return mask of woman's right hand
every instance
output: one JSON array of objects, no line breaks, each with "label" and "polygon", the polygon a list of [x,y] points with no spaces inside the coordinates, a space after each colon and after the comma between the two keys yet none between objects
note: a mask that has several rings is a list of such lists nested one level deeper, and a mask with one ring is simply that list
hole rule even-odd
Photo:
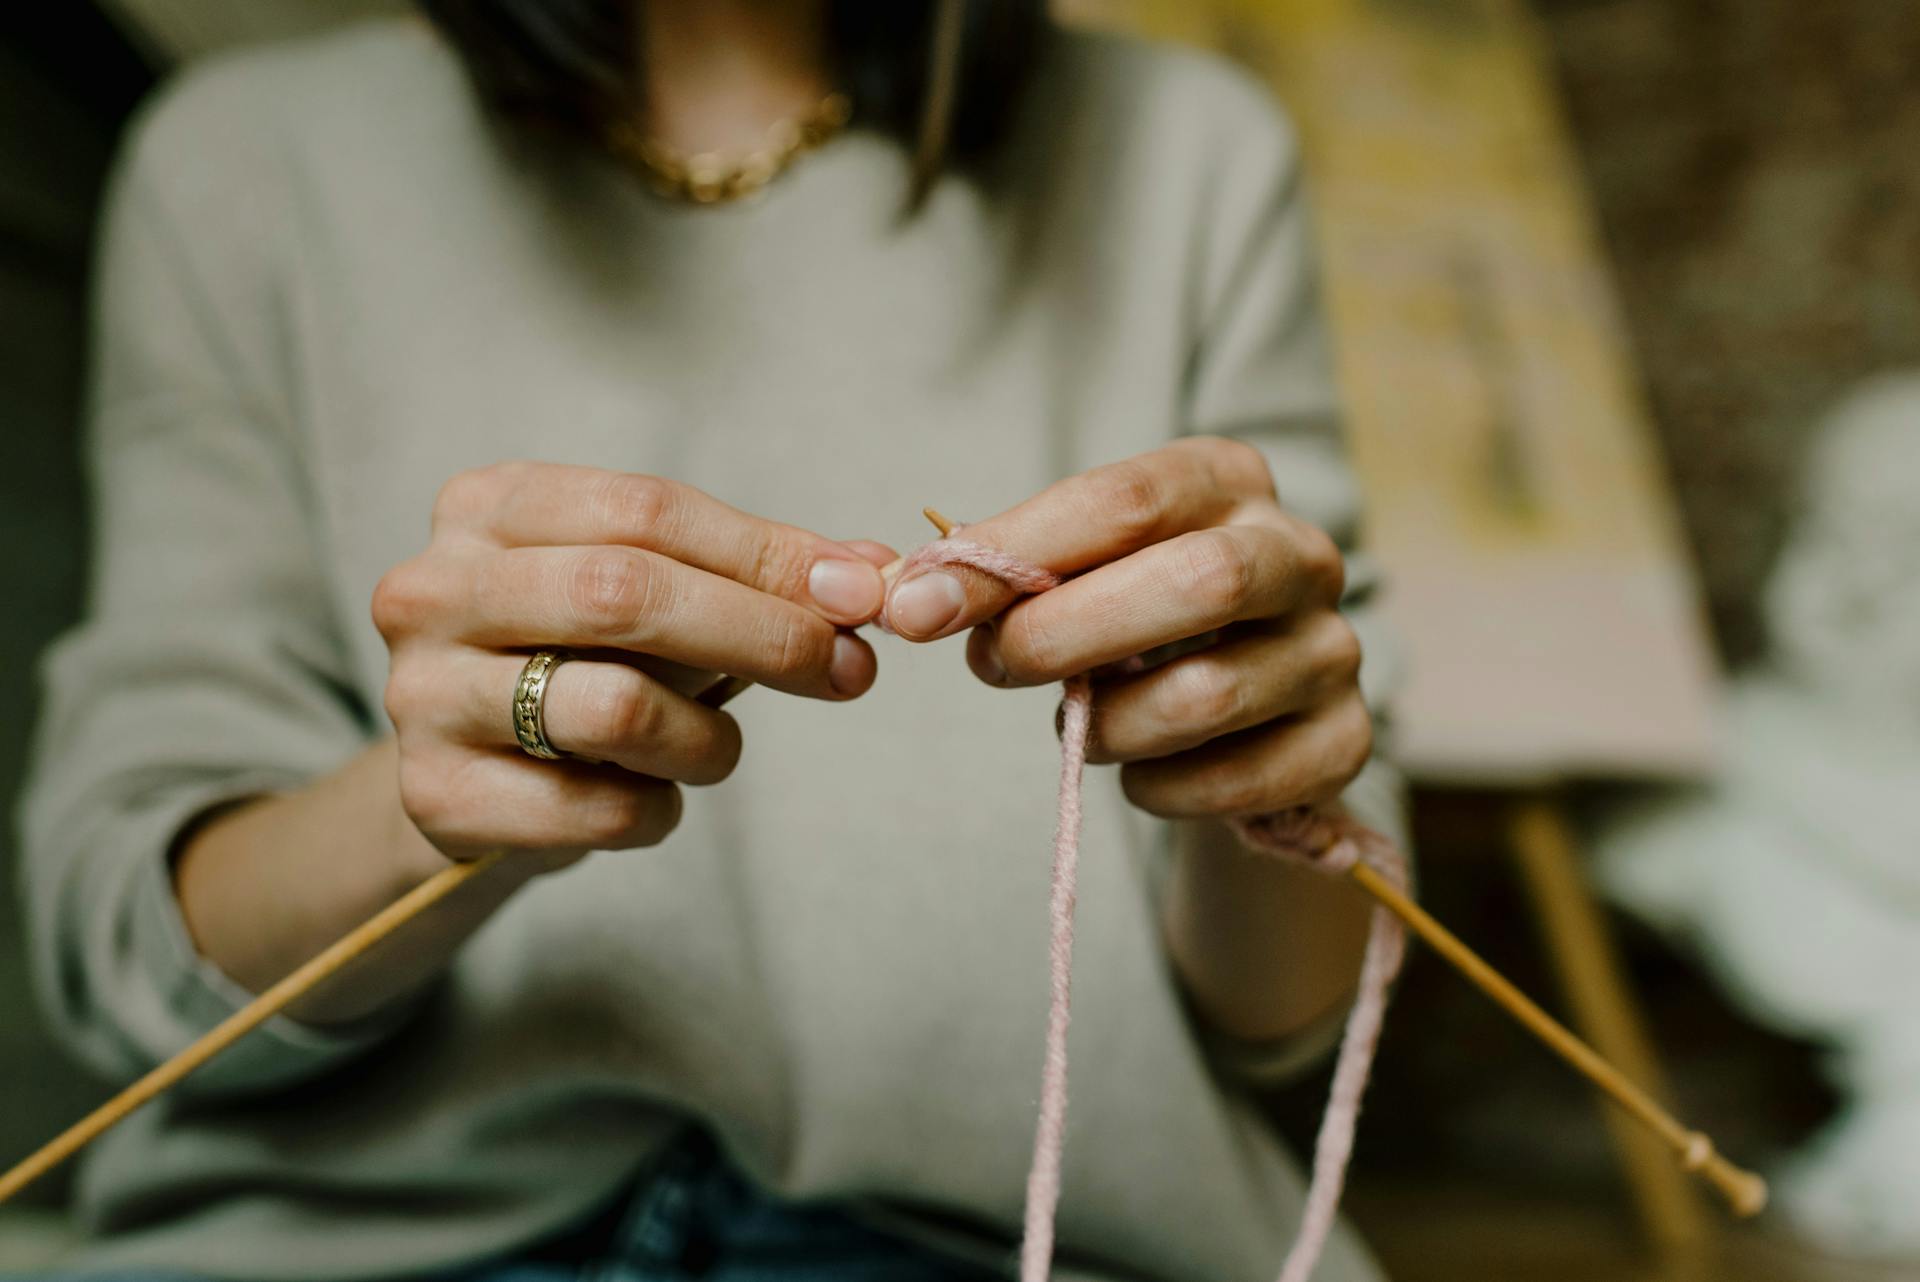
[{"label": "woman's right hand", "polygon": [[[652,476],[518,461],[463,472],[444,485],[436,501],[429,547],[386,573],[372,596],[372,614],[392,656],[384,704],[397,730],[400,796],[408,817],[443,855],[461,861],[504,846],[543,871],[571,863],[588,851],[655,845],[675,826],[682,810],[678,784],[713,784],[730,774],[741,752],[741,731],[734,718],[691,697],[723,673],[806,697],[844,701],[865,692],[876,675],[872,648],[849,630],[879,613],[884,589],[877,567],[896,555],[879,543],[843,543],[741,512],[689,486]],[[569,759],[537,760],[519,748],[510,718],[514,687],[528,655],[541,648],[567,648],[577,655],[553,669],[543,703],[547,737]]]}]

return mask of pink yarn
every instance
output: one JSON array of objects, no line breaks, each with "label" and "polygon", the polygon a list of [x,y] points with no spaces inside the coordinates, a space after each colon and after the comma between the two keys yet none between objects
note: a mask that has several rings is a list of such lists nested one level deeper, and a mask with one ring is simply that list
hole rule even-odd
[{"label": "pink yarn", "polygon": [[[1092,693],[1089,677],[1082,673],[1065,681],[1059,797],[1050,894],[1050,1003],[1035,1140],[1028,1181],[1020,1282],[1048,1282],[1060,1191],[1068,1092],[1067,1037],[1079,842],[1082,820],[1081,786],[1089,731]],[[1396,917],[1377,905],[1372,913],[1356,998],[1347,1020],[1320,1129],[1301,1223],[1278,1282],[1306,1282],[1317,1264],[1336,1217],[1360,1109],[1389,998],[1389,988],[1405,953],[1405,929]],[[1363,861],[1403,891],[1407,886],[1406,860],[1387,838],[1334,808],[1300,808],[1235,820],[1229,825],[1246,846],[1338,877]],[[1030,595],[1059,585],[1061,577],[1010,554],[951,533],[912,552],[895,576],[947,564],[970,566]]]},{"label": "pink yarn", "polygon": [[979,570],[1024,593],[1037,594],[1059,585],[1061,577],[1043,568],[1032,565],[1010,553],[950,533],[942,538],[921,546],[902,561],[894,576],[896,582],[918,571],[950,564],[966,565]]},{"label": "pink yarn", "polygon": [[1067,1031],[1070,1018],[1070,990],[1073,917],[1077,896],[1077,868],[1082,817],[1081,788],[1090,720],[1091,685],[1084,673],[1066,681],[1058,807],[1049,903],[1050,935],[1050,1000],[1035,1143],[1029,1171],[1020,1275],[1025,1282],[1040,1282],[1048,1277],[1053,1246],[1055,1214],[1060,1195],[1068,1090]]},{"label": "pink yarn", "polygon": [[[1279,1276],[1279,1282],[1306,1282],[1319,1258],[1335,1220],[1353,1144],[1361,1104],[1384,1019],[1391,983],[1405,957],[1405,925],[1382,906],[1373,906],[1356,996],[1346,1023],[1316,1144],[1308,1193],[1299,1229]],[[1344,875],[1358,862],[1365,862],[1401,891],[1407,888],[1406,859],[1386,837],[1339,812],[1303,807],[1231,822],[1240,839],[1254,849],[1301,862],[1330,875]]]}]

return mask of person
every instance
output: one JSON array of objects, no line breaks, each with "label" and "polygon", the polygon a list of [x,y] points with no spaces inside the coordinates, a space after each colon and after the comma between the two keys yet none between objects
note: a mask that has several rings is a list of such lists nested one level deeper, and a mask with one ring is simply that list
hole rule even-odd
[{"label": "person", "polygon": [[[435,0],[417,14],[199,63],[143,110],[116,170],[103,229],[88,437],[97,530],[87,617],[50,651],[25,816],[25,874],[38,993],[80,1060],[118,1082],[151,1066],[448,862],[505,849],[503,861],[99,1143],[78,1182],[84,1272],[239,1278],[485,1277],[956,1278],[1005,1275],[1018,1237],[1045,1013],[1046,886],[1058,748],[1046,724],[1065,675],[1097,677],[1089,777],[1078,921],[1072,1088],[1057,1261],[1060,1277],[1266,1278],[1295,1229],[1303,1178],[1265,1122],[1254,1093],[1328,1047],[1352,995],[1367,911],[1352,887],[1247,855],[1224,819],[1336,798],[1374,826],[1396,826],[1396,779],[1371,751],[1384,690],[1367,564],[1337,418],[1295,136],[1266,91],[1213,57],[1052,28],[1029,0]],[[926,530],[923,503],[965,519],[968,535],[1069,577],[1024,600],[972,570],[882,574]],[[1317,1277],[1375,1277],[1366,1249],[1343,1228]],[[698,697],[725,676],[758,686],[721,712]]]}]

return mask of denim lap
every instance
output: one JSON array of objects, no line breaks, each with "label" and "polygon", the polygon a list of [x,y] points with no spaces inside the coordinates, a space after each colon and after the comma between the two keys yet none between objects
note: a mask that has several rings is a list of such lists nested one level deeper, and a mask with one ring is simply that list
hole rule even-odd
[{"label": "denim lap", "polygon": [[[587,1265],[581,1282],[886,1282],[986,1282],[998,1276],[874,1230],[830,1207],[790,1203],[762,1194],[735,1172],[705,1137],[697,1133],[670,1154],[662,1170],[635,1201],[606,1257]],[[490,1275],[472,1282],[502,1282]]]}]

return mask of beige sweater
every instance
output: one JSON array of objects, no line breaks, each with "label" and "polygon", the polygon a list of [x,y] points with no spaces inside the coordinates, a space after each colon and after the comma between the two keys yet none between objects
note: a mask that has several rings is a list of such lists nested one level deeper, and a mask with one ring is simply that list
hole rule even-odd
[{"label": "beige sweater", "polygon": [[[1064,475],[1198,431],[1241,433],[1268,451],[1283,499],[1351,545],[1357,505],[1338,434],[1292,133],[1259,87],[1212,58],[1079,35],[1060,42],[992,183],[947,179],[920,218],[899,221],[905,158],[881,137],[855,131],[808,158],[754,203],[709,210],[670,205],[598,154],[516,133],[482,115],[450,51],[423,25],[396,21],[205,63],[173,83],[138,120],[112,192],[101,260],[90,444],[98,522],[89,616],[52,651],[25,822],[32,942],[45,1010],[78,1057],[122,1081],[200,1035],[245,996],[190,948],[163,858],[182,822],[217,799],[301,785],[381,734],[386,654],[367,611],[379,575],[422,547],[436,488],[466,466],[523,455],[673,476],[764,516],[908,548],[927,538],[919,506],[986,516]],[[735,705],[748,748],[731,780],[690,794],[684,824],[659,850],[597,857],[525,890],[480,931],[427,1000],[360,1027],[321,1031],[280,1020],[106,1139],[86,1161],[77,1199],[101,1265],[135,1263],[254,1278],[359,1277],[451,1264],[512,1248],[575,1217],[631,1176],[689,1114],[706,1120],[749,1175],[785,1196],[847,1198],[888,1213],[928,1207],[993,1259],[1010,1258],[1031,1142],[1045,1005],[1045,889],[1056,770],[1052,689],[994,692],[968,675],[957,644],[918,647],[880,636],[877,687],[844,707],[754,691]],[[1234,1076],[1255,1048],[1220,1048],[1190,1023],[1155,930],[1153,868],[1166,834],[1097,769],[1090,778],[1072,1035],[1073,1094],[1061,1216],[1062,1262],[1094,1276],[1246,1282],[1271,1276],[1297,1221],[1302,1180]],[[1392,827],[1392,777],[1376,767],[1353,788],[1356,809]],[[1318,1276],[1324,1282],[1373,1277],[1363,1252],[1343,1231]],[[1352,610],[1371,644],[1370,569],[1354,559]],[[1376,644],[1367,686],[1386,687]]]}]

